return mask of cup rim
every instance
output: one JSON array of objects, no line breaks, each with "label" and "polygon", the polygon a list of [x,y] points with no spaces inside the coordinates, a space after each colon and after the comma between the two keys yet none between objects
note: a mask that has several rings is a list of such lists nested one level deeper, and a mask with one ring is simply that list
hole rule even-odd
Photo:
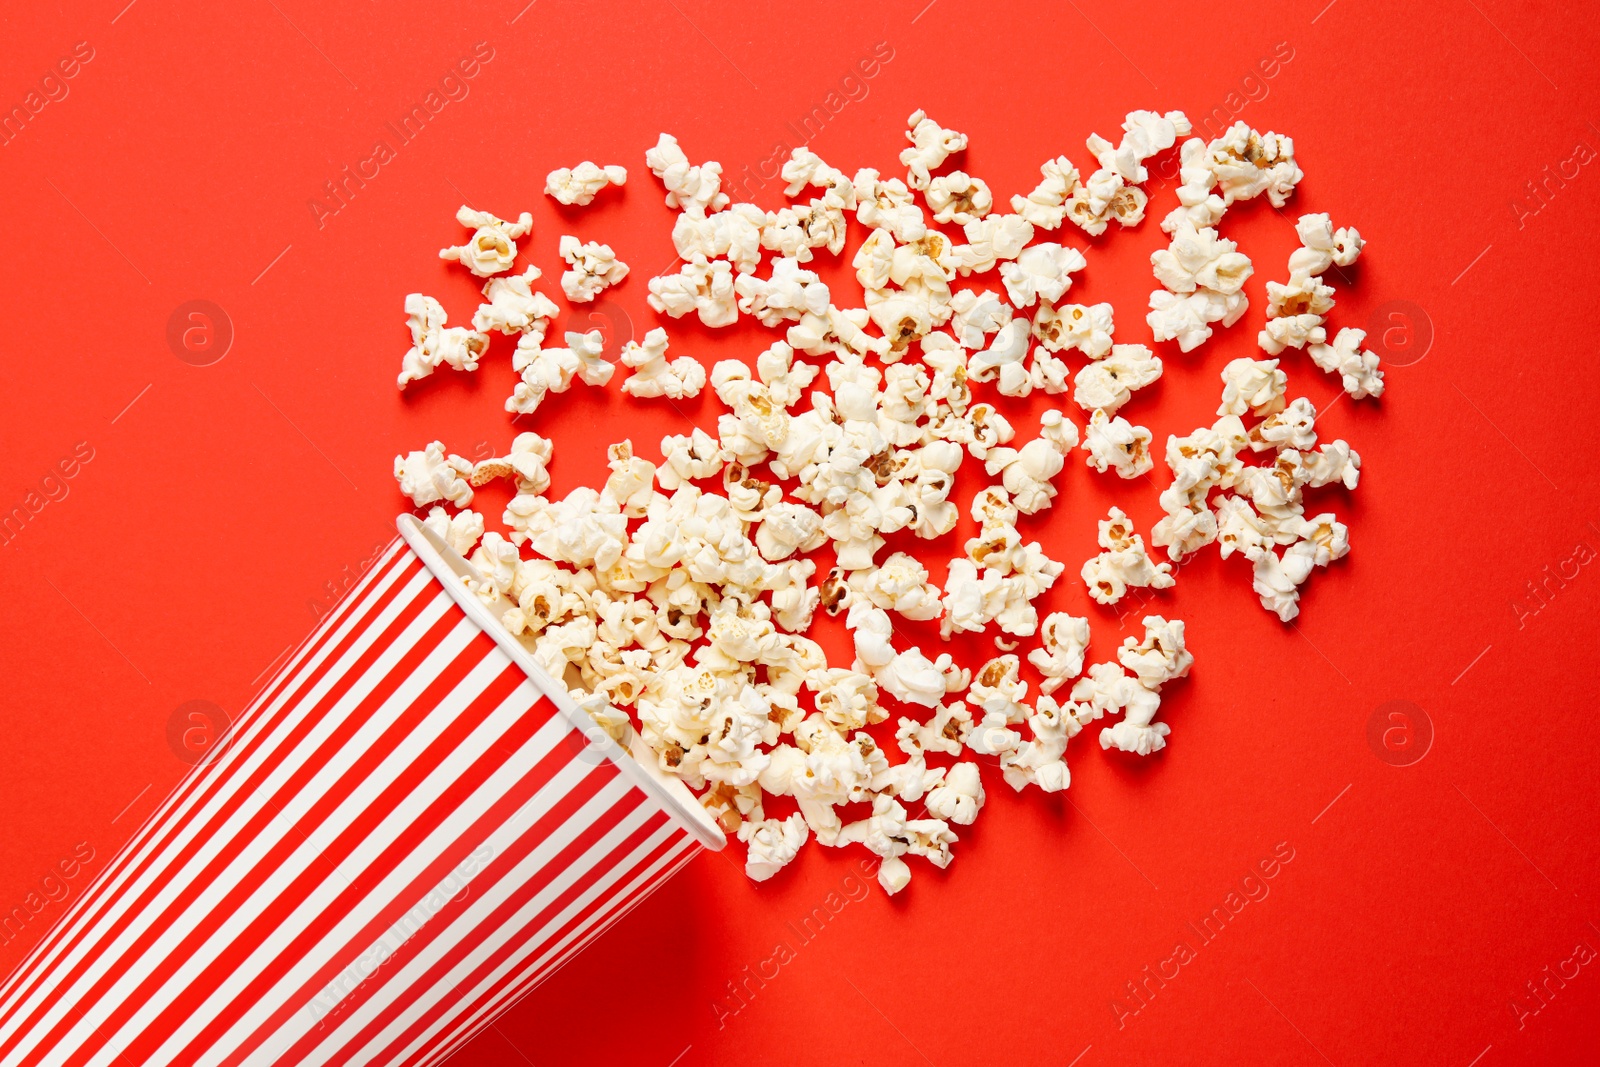
[{"label": "cup rim", "polygon": [[[542,692],[581,735],[598,728],[593,718],[576,705],[565,688],[540,667],[531,654],[492,612],[468,589],[463,579],[482,580],[478,570],[413,515],[402,513],[396,521],[399,534],[460,608],[525,672],[531,682]],[[603,749],[622,774],[656,800],[705,847],[718,852],[726,846],[726,835],[685,784],[651,763],[638,759],[620,745],[609,741]]]}]

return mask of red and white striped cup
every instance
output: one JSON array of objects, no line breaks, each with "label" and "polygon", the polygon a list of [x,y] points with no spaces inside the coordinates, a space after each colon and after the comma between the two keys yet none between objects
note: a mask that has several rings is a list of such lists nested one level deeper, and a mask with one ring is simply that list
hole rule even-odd
[{"label": "red and white striped cup", "polygon": [[236,1065],[426,1065],[444,1060],[692,858],[701,846],[720,849],[724,836],[687,789],[607,738],[463,584],[472,567],[411,516],[400,518],[398,538],[183,781],[0,989],[0,1065],[232,1067]]}]

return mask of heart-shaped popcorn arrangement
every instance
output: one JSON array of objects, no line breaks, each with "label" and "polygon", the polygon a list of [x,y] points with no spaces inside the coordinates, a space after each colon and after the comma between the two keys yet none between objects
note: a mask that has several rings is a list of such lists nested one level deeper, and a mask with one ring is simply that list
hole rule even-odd
[{"label": "heart-shaped popcorn arrangement", "polygon": [[[1151,614],[1110,660],[1085,667],[1090,620],[1034,607],[1067,568],[1018,532],[1018,519],[1053,506],[1057,477],[1077,450],[1094,471],[1132,480],[1154,469],[1153,433],[1118,413],[1164,372],[1150,346],[1115,343],[1112,305],[1063,303],[1085,253],[1035,236],[1071,224],[1093,237],[1144,219],[1149,160],[1181,143],[1177,204],[1160,224],[1171,244],[1150,257],[1158,283],[1145,318],[1154,338],[1189,352],[1244,314],[1252,261],[1216,229],[1233,202],[1264,196],[1281,209],[1302,177],[1290,138],[1237,124],[1207,144],[1181,113],[1130,113],[1120,143],[1087,139],[1099,167],[1085,179],[1066,155],[1043,163],[1039,186],[1000,213],[984,180],[946,166],[968,140],[918,111],[908,121],[904,181],[862,168],[851,178],[802,146],[781,169],[791,204],[775,212],[730,200],[716,162],[695,165],[665,133],[645,160],[665,189],[681,269],[647,282],[654,311],[723,328],[748,315],[775,334],[751,364],[673,355],[665,327],[607,354],[602,331],[566,332],[564,347],[545,344],[559,306],[537,288],[538,268],[511,273],[532,216],[509,221],[464,206],[456,216],[472,236],[439,254],[486,280],[471,326],[449,326],[440,302],[417,293],[405,298],[413,345],[402,360],[401,388],[444,365],[474,371],[496,331],[515,338],[516,388],[505,409],[526,416],[576,381],[604,389],[623,366],[620,390],[641,404],[693,398],[709,387],[727,410],[714,423],[660,441],[658,461],[625,441],[610,446],[608,480],[547,499],[555,441],[524,431],[505,456],[470,462],[436,442],[395,460],[395,477],[433,529],[482,573],[472,590],[610,735],[690,785],[727,831],[746,842],[748,875],[768,879],[814,834],[823,845],[861,844],[878,858],[878,880],[893,894],[910,880],[909,855],[946,867],[957,833],[985,804],[977,757],[993,758],[1012,788],[1067,789],[1067,742],[1096,719],[1100,747],[1144,756],[1164,748],[1170,728],[1156,719],[1163,687],[1190,672],[1183,622]],[[1090,597],[1102,604],[1175,585],[1174,565],[1210,544],[1248,559],[1262,606],[1290,621],[1309,574],[1348,553],[1347,528],[1330,513],[1306,515],[1304,490],[1358,484],[1360,456],[1342,439],[1318,445],[1313,404],[1288,395],[1279,358],[1239,358],[1225,365],[1216,422],[1165,442],[1164,516],[1144,538],[1119,508],[1098,522],[1100,553],[1080,566]],[[1268,282],[1264,356],[1301,348],[1353,398],[1380,396],[1384,378],[1359,329],[1326,330],[1335,295],[1323,272],[1355,263],[1363,240],[1320,214],[1300,217],[1286,282]],[[587,304],[630,272],[609,245],[560,237],[565,300]],[[967,508],[978,528],[937,585],[911,547],[951,534],[961,517],[956,474],[969,456],[988,474]],[[545,191],[563,205],[582,206],[628,178],[625,168],[587,163],[550,172]],[[851,258],[865,306],[844,309],[809,264],[818,253],[844,254],[853,217],[867,231]],[[905,641],[894,616],[938,625],[938,636],[991,636],[1001,654],[979,663]],[[1020,442],[1003,409],[1033,392],[1071,397],[1085,421],[1046,409],[1036,438]],[[854,659],[833,665],[809,632],[818,611],[845,618]],[[505,477],[516,486],[498,533],[472,507],[475,487]],[[896,710],[896,759],[869,731]],[[997,271],[1002,293],[959,282]],[[1031,702],[1023,662],[1042,679]]]}]

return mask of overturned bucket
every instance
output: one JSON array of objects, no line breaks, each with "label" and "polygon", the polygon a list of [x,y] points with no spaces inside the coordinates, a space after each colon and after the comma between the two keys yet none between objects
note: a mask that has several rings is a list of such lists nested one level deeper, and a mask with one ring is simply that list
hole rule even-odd
[{"label": "overturned bucket", "polygon": [[724,836],[684,786],[611,741],[463,584],[471,566],[410,515],[399,519],[400,536],[235,722],[226,739],[192,770],[0,989],[0,1065],[434,1065],[449,1056],[706,847],[722,848]]}]

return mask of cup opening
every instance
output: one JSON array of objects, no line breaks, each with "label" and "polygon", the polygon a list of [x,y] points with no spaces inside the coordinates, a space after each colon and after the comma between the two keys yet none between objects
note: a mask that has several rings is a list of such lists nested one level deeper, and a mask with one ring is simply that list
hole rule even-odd
[{"label": "cup opening", "polygon": [[[401,514],[397,520],[398,532],[464,612],[522,668],[534,686],[547,696],[580,734],[592,738],[604,734],[592,718],[574,703],[565,685],[549,677],[523,645],[466,586],[465,579],[482,580],[478,570],[411,514]],[[607,737],[603,744],[596,744],[621,772],[659,801],[703,846],[720,851],[726,844],[725,834],[684,783],[662,771],[651,758],[637,757]],[[642,749],[644,744],[635,737],[635,745]]]}]

